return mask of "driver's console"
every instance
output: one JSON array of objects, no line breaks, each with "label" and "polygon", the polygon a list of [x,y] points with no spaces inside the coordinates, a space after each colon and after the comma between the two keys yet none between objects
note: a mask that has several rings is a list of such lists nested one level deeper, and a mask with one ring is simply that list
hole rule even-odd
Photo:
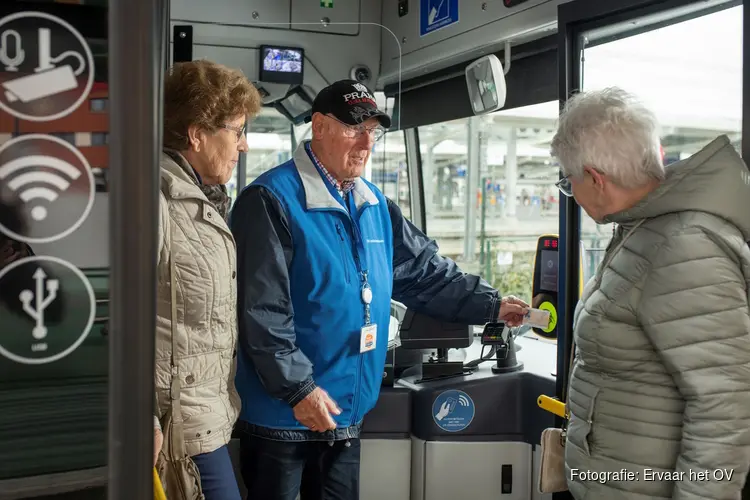
[{"label": "driver's console", "polygon": [[444,322],[425,315],[407,309],[400,327],[400,338],[401,348],[409,350],[435,350],[435,354],[421,362],[422,376],[419,382],[464,375],[466,371],[462,361],[448,361],[448,349],[453,348],[465,348],[471,346],[474,340],[472,325]]}]

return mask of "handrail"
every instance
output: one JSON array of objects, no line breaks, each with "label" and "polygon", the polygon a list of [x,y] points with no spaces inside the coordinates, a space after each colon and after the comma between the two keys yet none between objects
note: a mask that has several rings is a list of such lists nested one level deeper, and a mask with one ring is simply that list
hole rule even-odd
[{"label": "handrail", "polygon": [[555,398],[550,397],[545,395],[540,395],[537,400],[538,406],[544,410],[554,414],[555,415],[562,418],[566,418],[566,405],[561,401]]}]

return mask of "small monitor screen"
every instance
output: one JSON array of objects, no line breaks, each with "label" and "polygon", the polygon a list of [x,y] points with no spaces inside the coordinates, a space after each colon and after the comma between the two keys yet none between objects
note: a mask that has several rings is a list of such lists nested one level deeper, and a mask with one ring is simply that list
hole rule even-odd
[{"label": "small monitor screen", "polygon": [[540,280],[540,289],[545,292],[557,292],[558,284],[558,252],[554,250],[542,250],[541,253]]},{"label": "small monitor screen", "polygon": [[260,82],[290,84],[302,84],[303,80],[304,50],[300,48],[295,48],[272,46],[264,46],[260,46],[260,59],[259,78]]}]

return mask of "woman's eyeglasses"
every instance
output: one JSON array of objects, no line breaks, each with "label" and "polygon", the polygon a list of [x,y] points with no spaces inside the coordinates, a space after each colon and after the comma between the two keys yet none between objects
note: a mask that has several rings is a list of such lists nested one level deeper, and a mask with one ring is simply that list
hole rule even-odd
[{"label": "woman's eyeglasses", "polygon": [[568,197],[572,197],[573,195],[572,191],[572,187],[570,179],[570,175],[566,175],[554,184],[560,191],[564,195]]},{"label": "woman's eyeglasses", "polygon": [[236,136],[236,140],[239,142],[246,132],[246,125],[242,125],[244,126],[238,128],[229,126],[227,125],[222,125],[220,128],[234,132],[235,132]]}]

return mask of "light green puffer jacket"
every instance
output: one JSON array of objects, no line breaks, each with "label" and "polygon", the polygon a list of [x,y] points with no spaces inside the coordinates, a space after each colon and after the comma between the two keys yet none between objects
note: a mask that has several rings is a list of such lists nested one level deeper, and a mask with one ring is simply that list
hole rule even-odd
[{"label": "light green puffer jacket", "polygon": [[669,498],[683,500],[738,499],[750,465],[750,312],[747,304],[750,279],[750,173],[725,136],[721,136],[692,157],[669,166],[664,183],[632,209],[611,216],[606,220],[620,225],[596,275],[586,286],[573,320],[577,353],[569,390],[570,419],[565,457],[569,489],[576,499],[637,500]]}]

